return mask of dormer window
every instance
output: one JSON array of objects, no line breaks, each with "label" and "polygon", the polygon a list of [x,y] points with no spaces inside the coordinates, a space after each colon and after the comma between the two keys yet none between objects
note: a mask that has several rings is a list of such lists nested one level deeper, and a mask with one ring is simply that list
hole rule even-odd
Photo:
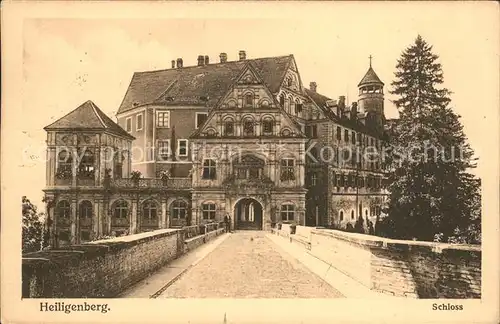
[{"label": "dormer window", "polygon": [[245,95],[245,106],[248,107],[253,107],[254,99],[254,98],[253,94],[249,93]]},{"label": "dormer window", "polygon": [[264,119],[262,125],[263,129],[263,133],[266,135],[270,135],[273,133],[273,129],[274,123],[272,119],[268,117]]},{"label": "dormer window", "polygon": [[232,119],[229,119],[225,121],[224,126],[224,134],[227,136],[233,136],[234,134],[234,123]]}]

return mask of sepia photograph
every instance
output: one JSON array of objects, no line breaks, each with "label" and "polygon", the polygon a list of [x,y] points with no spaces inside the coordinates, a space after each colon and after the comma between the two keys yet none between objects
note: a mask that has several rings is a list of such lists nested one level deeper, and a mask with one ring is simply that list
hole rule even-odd
[{"label": "sepia photograph", "polygon": [[[318,299],[325,310],[339,308],[337,320],[362,322],[343,314],[342,307],[352,314],[370,300],[388,306],[423,301],[422,308],[443,323],[485,309],[479,323],[494,323],[499,311],[485,307],[498,299],[497,281],[485,281],[485,272],[498,281],[498,30],[490,27],[499,10],[493,2],[428,4],[429,14],[415,13],[416,5],[376,3],[285,3],[282,12],[276,4],[234,3],[240,13],[222,15],[219,10],[226,4],[196,3],[165,4],[170,13],[131,10],[136,3],[128,3],[121,14],[111,13],[112,3],[78,4],[57,16],[50,9],[37,11],[37,16],[18,17],[16,71],[5,70],[3,86],[15,72],[19,90],[15,105],[2,100],[2,204],[9,213],[2,211],[2,262],[7,252],[18,265],[9,269],[8,289],[20,296],[2,294],[2,302],[30,303],[30,314],[57,321],[92,320],[85,313],[104,315],[121,312],[117,303],[158,311],[169,302],[184,302],[182,323],[275,323],[283,321],[265,316],[269,313],[293,312],[293,305],[280,310],[271,306],[272,300],[307,305]],[[235,310],[211,300],[252,303],[271,301],[254,319],[248,306],[243,320]],[[218,310],[217,316],[189,315],[190,300]],[[332,322],[326,318],[304,308],[299,323]],[[373,321],[412,320],[385,312],[374,316]],[[143,321],[164,321],[152,315]],[[92,13],[99,6],[110,11]],[[31,322],[17,312],[16,319]],[[10,43],[2,43],[2,56]],[[486,211],[486,200],[495,197]]]}]

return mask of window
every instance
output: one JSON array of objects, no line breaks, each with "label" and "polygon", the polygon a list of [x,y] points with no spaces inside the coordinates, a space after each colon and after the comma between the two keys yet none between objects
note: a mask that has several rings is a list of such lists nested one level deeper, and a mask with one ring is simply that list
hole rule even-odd
[{"label": "window", "polygon": [[243,123],[243,132],[244,136],[253,136],[254,134],[254,123],[252,120],[248,119],[246,119]]},{"label": "window", "polygon": [[245,96],[245,106],[248,107],[253,107],[254,101],[253,103],[254,99],[254,95],[251,93],[247,93]]},{"label": "window", "polygon": [[353,130],[352,132],[352,136],[351,141],[352,144],[356,144],[356,134]]},{"label": "window", "polygon": [[177,150],[178,156],[187,156],[188,154],[188,140],[184,139],[179,139],[178,142],[178,148]]},{"label": "window", "polygon": [[288,77],[287,80],[287,86],[290,87],[292,86],[293,82],[293,81],[292,77]]},{"label": "window", "polygon": [[95,172],[94,165],[94,155],[90,150],[86,150],[84,153],[79,166],[78,177],[82,179],[93,179],[94,177]]},{"label": "window", "polygon": [[132,130],[132,117],[128,117],[127,119],[126,117],[126,130],[127,132],[131,132]]},{"label": "window", "polygon": [[347,144],[349,141],[349,132],[348,130],[344,130],[344,140]]},{"label": "window", "polygon": [[211,220],[215,219],[216,209],[216,208],[215,204],[211,203],[206,203],[202,205],[202,211],[203,219],[211,219]]},{"label": "window", "polygon": [[263,120],[263,133],[266,134],[271,134],[273,133],[273,129],[274,123],[272,119],[268,118],[267,118]]},{"label": "window", "polygon": [[137,115],[136,126],[136,131],[139,131],[143,129],[143,113]]},{"label": "window", "polygon": [[210,159],[205,159],[203,165],[203,170],[202,179],[207,179],[211,180],[216,179],[216,163],[214,160]]},{"label": "window", "polygon": [[291,204],[285,204],[281,206],[281,217],[282,221],[292,221],[294,220],[295,206]]},{"label": "window", "polygon": [[70,203],[68,202],[69,201],[63,200],[59,202],[56,208],[56,211],[57,217],[62,218],[70,218],[71,209],[70,207]]},{"label": "window", "polygon": [[292,159],[282,159],[281,162],[281,175],[280,177],[281,181],[291,181],[295,180],[294,167],[294,160]]},{"label": "window", "polygon": [[79,217],[80,219],[85,218],[92,218],[93,209],[92,204],[90,201],[84,200],[86,201],[82,201],[79,206]]},{"label": "window", "polygon": [[62,150],[58,155],[58,167],[56,175],[59,178],[64,179],[68,179],[72,177],[72,160],[71,153],[65,150]]},{"label": "window", "polygon": [[115,179],[119,179],[122,178],[123,174],[123,162],[125,159],[124,155],[120,152],[116,152],[115,154],[114,161],[114,177]]},{"label": "window", "polygon": [[280,104],[283,108],[285,104],[285,98],[284,94],[281,94],[280,99],[279,97],[280,103]]},{"label": "window", "polygon": [[161,159],[167,159],[170,154],[170,140],[161,140],[159,141],[158,142],[158,154]]},{"label": "window", "polygon": [[340,221],[343,221],[344,217],[344,212],[342,211],[339,212],[339,217]]},{"label": "window", "polygon": [[187,203],[183,200],[177,200],[172,203],[172,215],[173,219],[184,219],[186,218],[187,210]]},{"label": "window", "polygon": [[224,131],[226,136],[233,136],[234,134],[234,123],[232,119],[229,119],[225,121],[224,126]]},{"label": "window", "polygon": [[311,175],[311,185],[313,186],[317,185],[317,175],[314,171]]},{"label": "window", "polygon": [[207,113],[197,112],[196,111],[196,115],[195,126],[197,129],[203,125],[206,122],[208,115]]},{"label": "window", "polygon": [[157,217],[157,206],[155,202],[151,200],[148,200],[143,203],[143,215],[142,213],[143,218],[148,219],[156,219]]},{"label": "window", "polygon": [[354,218],[354,210],[351,210],[351,220],[355,219]]},{"label": "window", "polygon": [[306,136],[309,137],[313,138],[317,138],[317,125],[309,125],[311,126],[306,126],[305,130],[306,132]]},{"label": "window", "polygon": [[156,122],[157,127],[161,127],[168,128],[170,127],[170,112],[168,111],[158,111],[156,112],[157,124]]},{"label": "window", "polygon": [[114,205],[113,212],[113,216],[116,218],[127,218],[128,214],[128,204],[127,202],[123,200],[118,200]]},{"label": "window", "polygon": [[90,241],[90,232],[88,231],[81,231],[81,241]]},{"label": "window", "polygon": [[342,137],[341,131],[341,127],[337,127],[336,132],[337,140],[340,141],[341,141]]}]

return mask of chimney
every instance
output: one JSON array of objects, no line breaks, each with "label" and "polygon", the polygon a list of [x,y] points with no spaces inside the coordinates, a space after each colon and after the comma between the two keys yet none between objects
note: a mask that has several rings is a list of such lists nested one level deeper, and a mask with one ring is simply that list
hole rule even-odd
[{"label": "chimney", "polygon": [[225,53],[220,53],[219,58],[220,56],[220,63],[226,63],[227,61],[227,54]]},{"label": "chimney", "polygon": [[357,118],[357,103],[355,102],[353,102],[351,108],[351,120],[356,120]]},{"label": "chimney", "polygon": [[183,60],[182,58],[178,58],[177,61],[177,68],[182,68],[183,66]]},{"label": "chimney", "polygon": [[239,60],[245,60],[246,58],[246,52],[244,50],[240,50],[239,53]]},{"label": "chimney", "polygon": [[199,55],[198,58],[198,64],[196,65],[200,66],[204,65],[204,57],[203,55]]},{"label": "chimney", "polygon": [[171,61],[172,68],[175,68],[175,65],[176,61],[174,60]]},{"label": "chimney", "polygon": [[207,55],[205,55],[204,60],[204,64],[207,65],[209,64],[209,56]]},{"label": "chimney", "polygon": [[310,82],[310,89],[312,92],[316,92],[317,90],[317,83],[315,82]]}]

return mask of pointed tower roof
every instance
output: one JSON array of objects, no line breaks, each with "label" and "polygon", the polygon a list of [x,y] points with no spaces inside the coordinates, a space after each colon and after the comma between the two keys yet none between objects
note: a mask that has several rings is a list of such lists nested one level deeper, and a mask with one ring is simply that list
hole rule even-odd
[{"label": "pointed tower roof", "polygon": [[136,139],[122,128],[110,118],[90,100],[88,100],[72,111],[48,126],[44,127],[44,130],[100,130],[109,132],[119,136],[125,137],[132,140]]},{"label": "pointed tower roof", "polygon": [[384,84],[377,75],[371,66],[370,66],[364,77],[362,79],[358,85],[358,87],[363,85],[370,84],[377,84],[384,85]]},{"label": "pointed tower roof", "polygon": [[369,68],[365,75],[362,79],[358,85],[358,87],[369,84],[378,84],[383,86],[384,84],[380,79],[375,72],[372,67],[372,55],[370,55],[369,58]]}]

